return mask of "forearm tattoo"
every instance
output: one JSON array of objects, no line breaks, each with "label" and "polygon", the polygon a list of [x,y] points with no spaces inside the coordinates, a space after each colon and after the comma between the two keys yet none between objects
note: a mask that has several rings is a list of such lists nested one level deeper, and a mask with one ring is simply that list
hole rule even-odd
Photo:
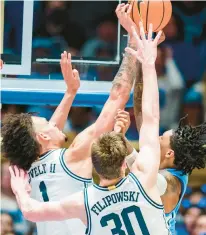
[{"label": "forearm tattoo", "polygon": [[[118,72],[115,77],[113,81],[113,85],[112,89],[116,88],[120,88],[122,86],[126,86],[131,90],[134,81],[137,75],[137,69],[138,65],[137,60],[134,56],[126,52],[124,56],[123,60]],[[128,42],[128,47],[135,49],[136,49],[136,47],[135,43],[130,40],[129,44]]]}]

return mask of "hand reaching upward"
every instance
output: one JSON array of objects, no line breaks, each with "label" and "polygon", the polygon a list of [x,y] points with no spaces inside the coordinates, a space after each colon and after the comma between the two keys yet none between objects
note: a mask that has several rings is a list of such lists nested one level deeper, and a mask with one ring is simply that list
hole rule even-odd
[{"label": "hand reaching upward", "polygon": [[117,114],[115,118],[115,120],[114,131],[118,133],[123,133],[121,134],[125,135],[127,131],[130,126],[131,122],[130,120],[130,116],[129,112],[128,112],[124,110],[119,109],[117,112]]},{"label": "hand reaching upward", "polygon": [[71,58],[71,54],[64,51],[65,52],[61,54],[61,59],[60,63],[63,76],[67,86],[67,90],[71,91],[76,93],[76,92],[80,86],[80,79],[78,71],[75,69],[72,70]]},{"label": "hand reaching upward", "polygon": [[136,51],[131,48],[127,47],[125,50],[129,53],[133,55],[144,65],[151,65],[155,64],[155,62],[157,55],[157,48],[158,42],[161,36],[162,32],[163,31],[158,32],[158,33],[154,40],[152,38],[152,31],[153,27],[152,24],[150,24],[149,29],[147,40],[146,38],[142,22],[141,21],[139,25],[140,27],[140,32],[141,40],[140,38],[134,28],[135,27],[132,27],[133,35],[136,41],[138,50]]},{"label": "hand reaching upward", "polygon": [[119,4],[116,9],[116,14],[118,18],[120,23],[125,30],[127,31],[131,38],[133,36],[132,31],[132,25],[137,31],[137,28],[135,24],[132,20],[130,16],[132,8],[132,5],[130,4]]},{"label": "hand reaching upward", "polygon": [[31,188],[28,182],[28,175],[24,170],[20,169],[16,166],[10,166],[9,169],[11,177],[11,186],[12,190],[15,195],[19,192],[17,191],[21,192],[30,193]]}]

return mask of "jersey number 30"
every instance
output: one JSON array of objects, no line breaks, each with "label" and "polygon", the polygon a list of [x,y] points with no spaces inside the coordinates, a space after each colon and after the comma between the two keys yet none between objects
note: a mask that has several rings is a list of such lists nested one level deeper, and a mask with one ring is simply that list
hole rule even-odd
[{"label": "jersey number 30", "polygon": [[42,197],[44,201],[45,202],[49,201],[49,198],[47,193],[47,189],[45,184],[44,181],[41,181],[39,187],[41,194],[42,192]]},{"label": "jersey number 30", "polygon": [[[114,224],[115,224],[115,228],[111,229],[112,234],[120,235],[124,235],[128,234],[131,235],[135,235],[135,232],[131,223],[129,216],[130,213],[134,213],[138,222],[141,232],[145,235],[149,235],[149,232],[146,225],[140,209],[136,206],[130,206],[130,207],[123,209],[121,213],[121,217],[124,223],[124,225],[127,231],[127,234],[122,228],[122,223],[119,215],[115,213],[112,213],[107,215],[103,217],[102,218],[100,222],[102,227],[104,227],[108,226],[108,222],[112,220],[113,220]],[[137,226],[133,224],[135,227]]]}]

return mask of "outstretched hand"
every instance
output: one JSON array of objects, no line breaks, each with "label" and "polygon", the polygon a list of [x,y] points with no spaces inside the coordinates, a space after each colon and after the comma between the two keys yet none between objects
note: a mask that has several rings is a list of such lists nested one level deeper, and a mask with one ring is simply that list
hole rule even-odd
[{"label": "outstretched hand", "polygon": [[157,35],[153,41],[152,36],[153,25],[151,24],[150,24],[147,38],[146,38],[144,30],[143,24],[141,21],[139,24],[140,28],[140,32],[141,40],[140,38],[135,30],[134,26],[133,28],[132,26],[133,35],[136,41],[138,50],[136,52],[134,49],[127,47],[125,50],[129,53],[133,55],[144,65],[151,65],[155,64],[155,62],[157,55],[157,48],[158,42],[161,36],[162,32],[163,31],[159,31]]},{"label": "outstretched hand", "polygon": [[28,176],[27,172],[21,169],[20,169],[16,166],[11,166],[10,165],[9,170],[11,177],[11,186],[12,190],[15,195],[19,193],[17,192],[23,192],[30,193],[31,189],[31,187],[28,182]]},{"label": "outstretched hand", "polygon": [[80,86],[80,79],[78,71],[75,69],[72,70],[71,58],[71,54],[64,51],[65,52],[61,54],[61,59],[60,63],[63,76],[67,86],[67,90],[73,92],[77,92],[77,91]]},{"label": "outstretched hand", "polygon": [[115,122],[114,129],[115,132],[124,134],[125,135],[129,127],[131,122],[130,120],[130,116],[129,112],[128,112],[124,110],[119,109],[117,112],[117,114],[115,118]]},{"label": "outstretched hand", "polygon": [[130,16],[132,8],[132,4],[126,4],[126,6],[123,2],[123,4],[119,4],[116,9],[116,11],[115,11],[120,23],[122,26],[128,33],[131,37],[133,36],[132,33],[132,27],[133,27],[137,30],[136,24],[133,21]]}]

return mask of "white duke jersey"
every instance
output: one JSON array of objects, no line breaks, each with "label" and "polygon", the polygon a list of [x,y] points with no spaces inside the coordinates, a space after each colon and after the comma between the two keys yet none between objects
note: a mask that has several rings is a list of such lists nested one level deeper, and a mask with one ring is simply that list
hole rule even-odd
[{"label": "white duke jersey", "polygon": [[[59,149],[55,150],[52,150],[41,156],[38,161],[33,163],[28,173],[29,177],[29,181],[32,187],[31,197],[39,201],[45,202],[48,201],[57,201],[75,193],[84,190],[84,187],[87,187],[87,184],[91,183],[91,179],[85,179],[76,175],[69,170],[66,165],[64,158],[64,154],[67,149]],[[37,229],[38,235],[78,235],[85,234],[86,227],[80,220],[76,219],[63,221],[55,222],[57,221],[43,222],[37,222]]]},{"label": "white duke jersey", "polygon": [[87,235],[142,235],[168,235],[169,231],[165,220],[165,216],[163,206],[155,202],[147,195],[139,181],[133,173],[130,173],[127,177],[123,178],[119,183],[112,187],[102,187],[94,184],[89,187],[84,189],[84,194],[85,206],[87,214]]}]

